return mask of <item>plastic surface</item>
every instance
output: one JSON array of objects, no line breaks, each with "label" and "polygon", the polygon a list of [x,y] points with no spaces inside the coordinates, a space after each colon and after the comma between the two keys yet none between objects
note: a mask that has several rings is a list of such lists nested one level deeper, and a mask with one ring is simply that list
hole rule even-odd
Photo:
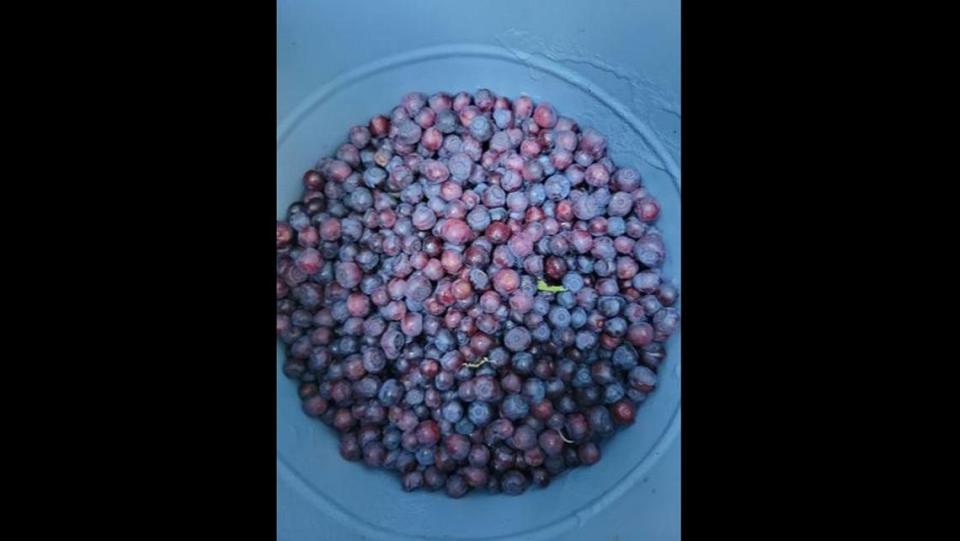
[{"label": "plastic surface", "polygon": [[[679,4],[674,2],[603,2],[598,6],[561,2],[487,2],[452,6],[444,2],[367,2],[351,4],[281,0],[278,5],[278,64],[277,217],[301,192],[300,175],[343,142],[349,126],[366,123],[372,114],[387,113],[407,91],[472,90],[484,87],[513,98],[523,93],[552,102],[559,112],[608,135],[610,155],[616,164],[636,167],[663,207],[658,223],[669,251],[664,274],[676,281],[680,276],[679,111]],[[675,539],[679,537],[679,453],[680,331],[667,343],[668,358],[659,371],[660,385],[638,409],[636,423],[602,446],[603,459],[594,466],[566,472],[545,489],[532,489],[518,497],[472,493],[458,501],[430,492],[403,493],[396,476],[340,459],[334,430],[303,415],[293,383],[281,374],[283,348],[277,347],[278,540],[329,539]]]}]

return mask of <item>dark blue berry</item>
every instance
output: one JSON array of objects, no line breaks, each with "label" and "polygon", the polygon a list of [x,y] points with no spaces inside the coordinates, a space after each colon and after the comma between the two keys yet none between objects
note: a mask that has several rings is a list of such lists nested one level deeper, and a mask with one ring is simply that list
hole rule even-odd
[{"label": "dark blue berry", "polygon": [[468,419],[474,424],[478,426],[483,426],[490,422],[493,413],[490,405],[485,402],[475,401],[468,406]]},{"label": "dark blue berry", "polygon": [[562,306],[555,306],[550,309],[550,313],[546,316],[554,327],[570,327],[570,311]]},{"label": "dark blue berry", "polygon": [[590,408],[587,413],[587,417],[591,430],[599,434],[607,434],[613,431],[614,429],[613,421],[609,411],[606,407],[597,405]]},{"label": "dark blue berry", "polygon": [[415,388],[407,392],[404,398],[405,403],[411,406],[415,406],[422,403],[424,398],[424,392],[420,389]]},{"label": "dark blue berry", "polygon": [[625,303],[622,297],[610,296],[600,297],[597,307],[600,312],[604,317],[611,318],[617,316],[625,305]]},{"label": "dark blue berry", "polygon": [[667,307],[655,312],[653,319],[653,324],[657,333],[665,337],[670,335],[675,331],[679,324],[679,316],[675,308],[671,307]]},{"label": "dark blue berry", "polygon": [[626,322],[623,318],[615,317],[614,318],[607,320],[604,326],[604,332],[609,335],[615,337],[622,337],[626,332],[628,327]]},{"label": "dark blue berry", "polygon": [[408,492],[421,488],[424,481],[422,472],[417,471],[413,471],[404,475],[402,479],[402,489]]},{"label": "dark blue berry", "polygon": [[501,414],[508,419],[515,420],[519,420],[527,416],[529,412],[529,406],[522,396],[515,394],[508,394],[505,398],[501,406]]},{"label": "dark blue berry", "polygon": [[521,425],[516,428],[513,435],[510,439],[511,446],[519,450],[528,450],[536,447],[538,443],[536,430],[527,425]]},{"label": "dark blue berry", "polygon": [[583,277],[579,273],[573,272],[569,272],[562,278],[562,284],[566,289],[575,294],[583,288],[584,284]]},{"label": "dark blue berry", "polygon": [[549,340],[551,331],[549,325],[544,322],[537,326],[531,333],[533,340],[540,342],[545,342]]},{"label": "dark blue berry", "polygon": [[534,183],[528,188],[527,193],[530,205],[535,206],[541,205],[547,199],[547,193],[543,184],[539,183]]},{"label": "dark blue berry", "polygon": [[574,388],[581,388],[592,384],[593,382],[590,369],[585,366],[580,366],[575,373],[571,383]]},{"label": "dark blue berry", "polygon": [[546,395],[546,388],[542,381],[536,378],[530,378],[524,383],[523,390],[523,395],[528,399],[531,404],[538,404],[543,401]]},{"label": "dark blue berry", "polygon": [[456,474],[452,474],[446,480],[446,492],[449,497],[455,498],[459,498],[463,496],[468,492],[469,488],[463,476]]},{"label": "dark blue berry", "polygon": [[429,466],[434,464],[435,460],[435,452],[433,448],[424,447],[417,450],[415,454],[415,457],[418,463],[422,466]]},{"label": "dark blue berry", "polygon": [[462,418],[461,420],[457,422],[454,428],[457,433],[464,435],[469,435],[473,433],[476,429],[476,425],[470,421],[466,418]]},{"label": "dark blue berry", "polygon": [[534,362],[533,356],[528,352],[519,352],[514,354],[511,361],[512,363],[513,371],[522,375],[528,374],[532,369]]},{"label": "dark blue berry", "polygon": [[613,357],[613,365],[620,370],[629,371],[638,364],[639,355],[635,348],[630,344],[624,344],[619,346],[614,350]]},{"label": "dark blue berry", "polygon": [[586,330],[577,331],[575,342],[576,347],[581,350],[589,350],[596,346],[597,340],[597,335],[590,331]]},{"label": "dark blue berry", "polygon": [[516,470],[509,470],[503,474],[500,483],[500,487],[503,493],[510,495],[518,495],[523,493],[528,487],[528,481],[524,474]]},{"label": "dark blue berry", "polygon": [[618,401],[624,397],[625,390],[621,383],[615,381],[604,387],[603,400],[605,404],[612,404]]},{"label": "dark blue berry", "polygon": [[460,421],[464,414],[463,407],[459,401],[453,400],[443,405],[442,410],[442,417],[449,422],[454,423]]}]

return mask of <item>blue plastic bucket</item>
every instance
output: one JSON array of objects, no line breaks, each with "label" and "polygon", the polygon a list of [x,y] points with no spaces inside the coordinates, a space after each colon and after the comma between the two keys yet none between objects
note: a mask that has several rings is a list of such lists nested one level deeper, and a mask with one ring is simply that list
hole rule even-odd
[{"label": "blue plastic bucket", "polygon": [[[676,282],[680,275],[679,89],[679,1],[636,2],[486,2],[467,5],[431,1],[337,3],[281,0],[278,5],[278,62],[277,217],[283,218],[287,206],[301,194],[301,174],[344,142],[347,130],[379,113],[387,114],[404,93],[488,89],[511,98],[524,94],[550,101],[560,113],[607,135],[610,158],[618,165],[635,167],[663,207],[657,224],[669,249],[663,273]],[[638,409],[636,422],[604,444],[600,463],[566,472],[544,489],[532,489],[517,497],[474,492],[456,501],[439,492],[402,492],[397,476],[342,460],[335,431],[303,414],[294,384],[282,374],[283,348],[277,347],[277,430],[278,538],[287,541],[342,539],[612,539],[669,539],[679,535],[679,500],[676,486],[660,488],[675,501],[656,506],[657,515],[629,507],[629,516],[605,516],[619,498],[636,498],[641,484],[647,497],[656,497],[657,487],[643,483],[666,454],[674,460],[679,453],[680,332],[667,342],[667,359],[660,369],[658,387]],[[657,476],[661,483],[679,483],[678,475]]]}]

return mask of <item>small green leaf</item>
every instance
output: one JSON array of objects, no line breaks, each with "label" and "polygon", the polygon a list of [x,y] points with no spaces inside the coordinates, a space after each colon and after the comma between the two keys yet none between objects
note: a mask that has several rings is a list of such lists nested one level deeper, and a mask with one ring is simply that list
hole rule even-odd
[{"label": "small green leaf", "polygon": [[537,283],[537,287],[538,291],[541,291],[553,293],[564,292],[568,290],[565,287],[561,286],[552,286],[546,283],[544,280],[540,279]]}]

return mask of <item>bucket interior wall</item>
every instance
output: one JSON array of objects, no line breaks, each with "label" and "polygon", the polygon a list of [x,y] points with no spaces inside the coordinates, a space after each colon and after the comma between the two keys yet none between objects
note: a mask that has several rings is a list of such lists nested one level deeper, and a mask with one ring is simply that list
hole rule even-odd
[{"label": "bucket interior wall", "polygon": [[[679,87],[679,1],[656,0],[637,2],[352,2],[278,1],[278,69],[277,218],[283,218],[287,205],[301,195],[301,174],[344,142],[348,128],[390,111],[404,93],[487,89],[512,98],[522,94],[553,103],[559,113],[606,134],[614,163],[639,169],[647,187],[662,205],[659,223],[668,251],[663,274],[679,285],[680,270]],[[278,498],[279,539],[330,539],[315,528],[328,520],[359,538],[498,538],[553,539],[587,523],[640,482],[666,453],[679,453],[680,331],[667,342],[667,360],[659,371],[659,386],[638,409],[636,422],[603,444],[601,462],[563,473],[544,489],[531,488],[519,498],[475,492],[460,500],[424,491],[403,493],[397,476],[342,460],[334,430],[302,414],[294,383],[282,375],[283,348],[277,346],[277,429],[278,493],[294,493],[299,500]],[[673,515],[655,520],[679,523],[678,500]]]}]

